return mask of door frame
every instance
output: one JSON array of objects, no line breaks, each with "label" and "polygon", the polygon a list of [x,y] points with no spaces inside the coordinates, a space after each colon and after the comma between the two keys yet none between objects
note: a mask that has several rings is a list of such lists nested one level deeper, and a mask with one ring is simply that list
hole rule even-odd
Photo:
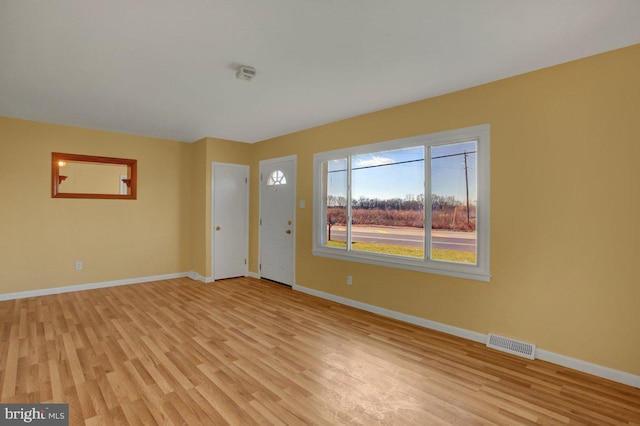
[{"label": "door frame", "polygon": [[211,264],[211,277],[210,282],[215,281],[215,239],[216,241],[215,225],[215,167],[220,166],[237,168],[241,168],[245,170],[246,178],[247,179],[245,203],[246,207],[245,212],[245,223],[246,235],[244,241],[244,253],[246,261],[244,269],[244,276],[248,276],[249,244],[249,212],[250,208],[249,201],[250,200],[249,191],[250,166],[241,164],[217,162],[211,162],[211,224],[210,228],[211,242],[211,252],[210,256]]},{"label": "door frame", "polygon": [[292,217],[293,241],[292,254],[291,283],[292,289],[296,284],[296,251],[297,229],[296,207],[297,203],[297,154],[274,158],[259,161],[259,221],[258,244],[258,275],[261,275],[262,251],[262,223],[261,225],[262,217],[263,191],[263,178],[266,179],[263,175],[263,170],[266,165],[273,163],[285,161],[293,161],[294,178],[293,187]]}]

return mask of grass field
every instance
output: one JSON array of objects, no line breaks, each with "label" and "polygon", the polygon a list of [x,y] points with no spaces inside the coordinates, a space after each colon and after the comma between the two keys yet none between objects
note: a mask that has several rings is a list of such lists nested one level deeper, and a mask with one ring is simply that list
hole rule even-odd
[{"label": "grass field", "polygon": [[[419,247],[410,247],[393,245],[369,243],[355,242],[352,245],[352,250],[357,251],[371,252],[410,257],[423,258],[424,254],[423,248]],[[432,249],[432,259],[436,260],[445,261],[458,262],[472,264],[476,264],[476,254],[452,250],[440,249]],[[346,242],[329,241],[327,244],[328,247],[335,247],[346,248]]]}]

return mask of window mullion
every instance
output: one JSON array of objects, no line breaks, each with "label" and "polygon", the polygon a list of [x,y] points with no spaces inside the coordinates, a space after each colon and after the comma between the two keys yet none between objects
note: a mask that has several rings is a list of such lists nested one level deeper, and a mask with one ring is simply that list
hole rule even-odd
[{"label": "window mullion", "polygon": [[351,230],[352,222],[352,171],[351,158],[350,154],[347,158],[347,209],[346,218],[347,216],[346,225],[346,250],[351,252],[352,234],[352,228]]},{"label": "window mullion", "polygon": [[424,250],[424,259],[426,261],[431,259],[432,236],[432,204],[431,183],[431,146],[425,146],[425,156],[424,179],[424,241],[425,245]]}]

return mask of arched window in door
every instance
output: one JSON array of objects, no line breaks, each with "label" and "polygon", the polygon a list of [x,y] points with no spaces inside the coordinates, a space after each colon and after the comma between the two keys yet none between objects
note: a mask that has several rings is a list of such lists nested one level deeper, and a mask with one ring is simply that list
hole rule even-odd
[{"label": "arched window in door", "polygon": [[270,175],[267,181],[267,186],[280,185],[284,185],[287,183],[286,178],[284,174],[281,170],[274,170]]}]

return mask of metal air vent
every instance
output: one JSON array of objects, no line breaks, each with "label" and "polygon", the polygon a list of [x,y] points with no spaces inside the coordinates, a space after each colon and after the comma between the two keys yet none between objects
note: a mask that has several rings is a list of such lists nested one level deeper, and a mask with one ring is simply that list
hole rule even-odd
[{"label": "metal air vent", "polygon": [[536,347],[534,344],[523,342],[508,338],[492,334],[488,334],[487,347],[495,349],[530,359],[534,359]]}]

